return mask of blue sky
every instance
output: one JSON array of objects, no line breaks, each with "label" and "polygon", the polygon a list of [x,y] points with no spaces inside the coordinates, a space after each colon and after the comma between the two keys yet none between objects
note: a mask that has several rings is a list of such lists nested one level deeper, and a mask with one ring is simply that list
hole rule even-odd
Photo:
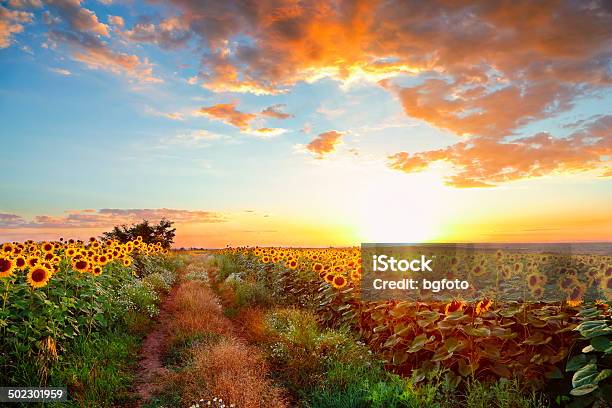
[{"label": "blue sky", "polygon": [[[231,2],[206,8],[196,2],[133,3],[56,0],[51,2],[2,1],[5,45],[0,50],[0,136],[5,154],[0,164],[0,214],[0,237],[17,240],[33,233],[41,237],[90,234],[124,218],[103,217],[72,220],[67,213],[105,209],[131,209],[134,221],[147,209],[180,211],[179,239],[185,244],[219,246],[228,243],[318,245],[346,245],[363,241],[470,240],[601,240],[611,236],[612,187],[609,176],[612,96],[610,89],[610,15],[603,13],[583,32],[584,50],[570,44],[548,49],[545,38],[566,39],[564,27],[528,27],[498,19],[475,6],[473,27],[498,25],[499,32],[514,32],[512,39],[478,40],[468,26],[449,40],[434,13],[445,13],[444,7],[416,17],[434,33],[428,41],[406,27],[410,17],[390,14],[382,3],[369,10],[399,33],[395,39],[366,16],[345,20],[346,9],[325,9],[308,18],[314,4],[289,13],[283,2],[255,6],[259,10],[242,10]],[[587,9],[553,11],[542,9],[562,22],[592,18]],[[459,40],[481,46],[464,57],[452,56]],[[517,61],[497,50],[496,40],[513,51]],[[207,222],[201,211],[219,214],[225,221]],[[552,139],[545,146],[534,136],[545,131]],[[547,66],[548,77],[540,75],[540,66]],[[53,216],[53,221],[39,221],[39,216]],[[530,41],[521,37],[532,29]],[[269,107],[277,118],[263,113]],[[382,68],[381,61],[394,63]]]}]

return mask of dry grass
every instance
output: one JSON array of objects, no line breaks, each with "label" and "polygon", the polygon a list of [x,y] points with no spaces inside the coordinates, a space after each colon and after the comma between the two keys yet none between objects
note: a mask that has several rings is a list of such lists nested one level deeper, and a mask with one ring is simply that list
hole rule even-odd
[{"label": "dry grass", "polygon": [[207,350],[198,350],[195,354],[195,367],[191,381],[199,379],[201,384],[206,384],[212,394],[232,403],[239,407],[251,407],[255,408],[272,407],[286,407],[278,388],[274,387],[267,378],[268,372],[268,367],[258,349],[247,345],[235,339],[227,339]]},{"label": "dry grass", "polygon": [[265,320],[265,311],[259,308],[251,307],[241,309],[235,319],[241,329],[240,335],[249,343],[260,343],[266,340],[268,335],[269,335]]},{"label": "dry grass", "polygon": [[171,312],[172,318],[168,323],[168,332],[170,335],[169,343],[171,344],[181,339],[200,333],[214,333],[222,335],[229,335],[232,331],[232,326],[230,321],[223,316],[222,308],[218,300],[212,291],[199,282],[193,281],[187,281],[180,284],[177,290]]},{"label": "dry grass", "polygon": [[[179,394],[182,402],[187,405],[202,398],[207,399],[219,397],[237,407],[260,408],[287,407],[280,388],[275,387],[268,379],[269,369],[261,352],[255,346],[249,346],[238,338],[230,320],[223,315],[223,310],[218,298],[210,288],[202,281],[185,281],[180,284],[175,293],[170,312],[170,317],[166,323],[168,336],[167,347],[169,348],[194,335],[214,333],[222,336],[220,342],[196,344],[189,351],[191,359],[188,365],[176,372],[169,372],[160,378],[160,388]],[[263,312],[256,310],[245,311],[245,321],[252,322],[246,330],[256,337],[263,328]]]}]

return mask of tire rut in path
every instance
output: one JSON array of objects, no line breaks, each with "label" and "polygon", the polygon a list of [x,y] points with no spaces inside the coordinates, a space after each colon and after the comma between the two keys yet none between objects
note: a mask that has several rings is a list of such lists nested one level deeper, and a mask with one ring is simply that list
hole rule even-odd
[{"label": "tire rut in path", "polygon": [[179,284],[178,281],[172,288],[162,303],[153,330],[148,333],[142,344],[136,376],[136,383],[134,389],[135,394],[138,398],[138,402],[133,406],[140,408],[154,393],[156,389],[155,378],[159,376],[167,371],[163,364],[163,357],[167,337],[166,322],[172,318],[172,308]]}]

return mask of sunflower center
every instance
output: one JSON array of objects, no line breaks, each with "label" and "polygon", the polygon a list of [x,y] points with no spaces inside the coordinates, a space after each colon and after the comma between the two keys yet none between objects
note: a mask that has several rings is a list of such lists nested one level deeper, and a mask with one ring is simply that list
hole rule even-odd
[{"label": "sunflower center", "polygon": [[46,272],[42,269],[38,269],[34,270],[31,276],[33,281],[39,283],[39,282],[43,282],[46,276]]},{"label": "sunflower center", "polygon": [[11,267],[11,263],[10,261],[6,259],[0,258],[0,272],[7,272]]}]

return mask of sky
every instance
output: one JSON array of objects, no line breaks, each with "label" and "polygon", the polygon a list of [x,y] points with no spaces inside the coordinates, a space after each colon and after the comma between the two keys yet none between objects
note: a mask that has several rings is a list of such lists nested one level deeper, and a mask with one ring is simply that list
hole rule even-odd
[{"label": "sky", "polygon": [[219,247],[230,245],[346,246],[367,242],[555,242],[612,240],[612,9],[606,1],[386,1],[30,0],[0,0],[0,241],[95,236],[115,225],[165,217],[177,223],[176,246]]}]

